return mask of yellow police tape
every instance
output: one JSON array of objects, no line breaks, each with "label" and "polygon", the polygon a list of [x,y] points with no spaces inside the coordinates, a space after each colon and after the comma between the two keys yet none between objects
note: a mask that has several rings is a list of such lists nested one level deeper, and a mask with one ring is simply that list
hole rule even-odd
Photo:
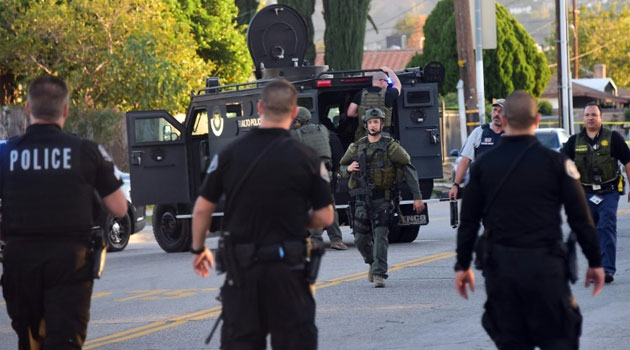
[{"label": "yellow police tape", "polygon": [[[118,343],[182,325],[190,321],[197,321],[218,316],[221,312],[221,306],[217,306],[210,308],[201,310],[191,313],[181,315],[174,317],[152,322],[146,325],[136,327],[110,335],[87,340],[84,345],[83,349],[92,349],[104,346],[110,344]],[[426,256],[391,265],[388,272],[396,271],[408,267],[413,267],[454,257],[457,254],[450,252],[443,252]],[[315,289],[320,289],[334,286],[342,283],[355,281],[367,278],[367,271],[364,271],[335,278],[329,280],[317,281],[315,285]]]},{"label": "yellow police tape", "polygon": [[[602,124],[607,125],[626,125],[630,126],[630,121],[603,121]],[[552,125],[559,126],[559,122],[557,121],[542,121],[538,124],[543,125]],[[481,124],[478,122],[467,122],[466,125],[469,126],[477,126]],[[574,121],[574,124],[582,125],[585,122],[581,121]]]}]

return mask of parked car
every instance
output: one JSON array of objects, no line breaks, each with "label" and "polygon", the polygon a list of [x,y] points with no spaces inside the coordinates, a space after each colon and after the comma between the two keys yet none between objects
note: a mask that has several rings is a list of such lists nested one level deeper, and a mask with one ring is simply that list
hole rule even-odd
[{"label": "parked car", "polygon": [[535,135],[540,142],[545,146],[559,152],[564,144],[568,141],[569,137],[568,133],[564,129],[560,128],[544,128],[540,129],[536,129]]},{"label": "parked car", "polygon": [[[127,245],[131,235],[140,231],[146,226],[146,209],[144,205],[140,206],[134,206],[131,201],[130,189],[130,177],[128,173],[123,172],[114,164],[114,171],[116,176],[124,182],[121,188],[128,204],[128,210],[126,215],[122,218],[117,218],[108,213],[105,218],[102,227],[105,229],[109,252],[114,252],[123,250]],[[112,161],[112,159],[102,146],[98,146],[105,159]]]}]

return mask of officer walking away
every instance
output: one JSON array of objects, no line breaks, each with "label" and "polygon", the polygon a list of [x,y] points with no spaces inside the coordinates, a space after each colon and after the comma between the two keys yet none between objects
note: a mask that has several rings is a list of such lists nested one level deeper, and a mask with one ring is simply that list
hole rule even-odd
[{"label": "officer walking away", "polygon": [[[593,296],[602,290],[604,276],[594,223],[588,213],[586,199],[579,183],[579,175],[573,163],[566,156],[542,146],[533,135],[540,120],[535,99],[525,92],[517,90],[506,99],[505,116],[501,118],[507,130],[498,145],[472,164],[470,178],[462,204],[461,221],[457,236],[457,262],[455,266],[455,286],[458,293],[467,300],[467,286],[474,292],[474,274],[470,267],[473,249],[476,239],[482,250],[475,250],[482,264],[487,296],[481,324],[499,349],[577,349],[581,329],[582,317],[569,286],[569,272],[566,245],[562,238],[560,209],[564,206],[570,227],[575,233],[589,264],[585,279],[585,287],[594,282]],[[486,229],[481,238],[477,237],[481,219]]]},{"label": "officer walking away", "polygon": [[[591,214],[597,226],[600,247],[602,254],[602,264],[605,271],[605,280],[607,284],[613,282],[616,269],[617,211],[620,195],[623,191],[624,181],[619,170],[618,161],[624,165],[626,174],[630,180],[630,151],[624,139],[620,134],[602,126],[602,117],[601,110],[596,103],[588,103],[584,111],[584,128],[577,134],[571,136],[564,146],[562,150],[568,157],[574,160],[580,175],[580,181],[586,193]],[[627,199],[630,201],[630,191]]]},{"label": "officer walking away", "polygon": [[[395,102],[401,92],[401,83],[394,71],[388,67],[381,67],[382,72],[376,72],[372,77],[372,86],[355,94],[347,110],[347,117],[354,118],[364,115],[366,110],[372,108],[377,108],[384,112],[385,116],[385,121],[383,131],[388,134],[391,133],[392,115]],[[366,135],[366,130],[359,124],[355,133],[355,141]],[[392,80],[393,86],[390,88],[388,77]]]},{"label": "officer walking away", "polygon": [[340,162],[342,173],[350,174],[348,185],[351,195],[355,199],[354,223],[353,227],[357,248],[370,268],[368,275],[369,282],[374,282],[377,288],[384,287],[387,276],[388,222],[393,209],[392,201],[396,186],[397,179],[403,176],[413,196],[413,208],[418,214],[424,210],[424,205],[418,183],[417,172],[411,163],[409,154],[392,138],[382,135],[385,115],[380,109],[373,108],[366,111],[362,119],[369,135],[351,144]]},{"label": "officer walking away", "polygon": [[492,104],[491,123],[484,124],[474,129],[466,140],[461,152],[461,160],[457,167],[453,185],[449,193],[449,198],[454,199],[461,198],[461,194],[460,189],[472,161],[496,145],[504,132],[504,127],[501,120],[505,101],[504,99],[498,99]]},{"label": "officer walking away", "polygon": [[2,285],[8,313],[17,336],[19,349],[81,349],[86,336],[93,282],[92,271],[95,263],[90,251],[89,243],[94,219],[99,214],[92,211],[95,191],[99,194],[106,209],[118,218],[124,216],[127,210],[127,203],[120,188],[122,182],[115,177],[112,163],[104,160],[95,143],[67,134],[62,131],[69,114],[69,92],[63,80],[52,76],[43,76],[34,80],[29,87],[26,108],[31,124],[24,135],[8,141],[0,155],[0,196],[2,200],[2,232],[6,240]]},{"label": "officer walking away", "polygon": [[[331,143],[331,136],[327,128],[321,124],[316,125],[310,123],[311,117],[310,111],[306,108],[302,107],[298,107],[298,113],[294,121],[290,132],[292,136],[304,144],[312,148],[324,163],[328,171],[328,175],[332,184],[333,174],[332,150]],[[330,247],[339,250],[345,250],[348,248],[342,241],[342,234],[339,225],[338,215],[335,209],[334,214],[334,223],[326,229],[330,239]],[[323,230],[319,229],[313,229],[309,231],[311,238],[322,241]],[[334,197],[333,199],[333,207],[334,205]]]},{"label": "officer walking away", "polygon": [[204,244],[214,210],[222,195],[226,197],[224,227],[217,256],[217,269],[222,265],[227,274],[221,293],[224,321],[221,332],[221,349],[254,349],[265,348],[267,334],[271,334],[271,346],[275,349],[317,349],[317,329],[315,325],[315,302],[306,279],[311,263],[305,267],[307,229],[328,227],[333,221],[333,209],[327,170],[314,151],[291,137],[288,130],[298,111],[296,91],[286,80],[275,80],[265,85],[257,108],[261,121],[260,126],[231,143],[212,160],[193,210],[192,226],[193,232],[193,267],[196,273],[204,277],[208,276],[214,263],[214,257]]}]

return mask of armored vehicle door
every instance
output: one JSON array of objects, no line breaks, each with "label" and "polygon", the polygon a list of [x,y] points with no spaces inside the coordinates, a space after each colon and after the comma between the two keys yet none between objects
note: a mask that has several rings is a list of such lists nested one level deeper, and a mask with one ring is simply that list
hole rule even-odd
[{"label": "armored vehicle door", "polygon": [[186,133],[183,125],[166,111],[159,110],[157,111],[139,111],[126,113],[127,130],[130,160],[130,173],[132,202],[137,205],[172,203],[187,203],[191,201],[189,191],[188,162],[186,147]]},{"label": "armored vehicle door", "polygon": [[403,85],[401,96],[397,99],[398,117],[397,125],[400,138],[400,143],[410,155],[413,164],[417,170],[419,179],[443,178],[442,165],[440,125],[438,103],[437,83],[421,83],[413,85]]}]

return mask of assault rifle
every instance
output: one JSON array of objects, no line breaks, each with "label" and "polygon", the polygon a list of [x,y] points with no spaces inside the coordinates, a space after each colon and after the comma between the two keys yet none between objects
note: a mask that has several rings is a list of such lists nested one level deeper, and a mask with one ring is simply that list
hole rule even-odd
[{"label": "assault rifle", "polygon": [[370,181],[365,151],[351,158],[353,161],[357,161],[359,164],[359,175],[354,177],[358,183],[358,187],[350,190],[349,195],[353,198],[361,199],[364,202],[366,213],[370,222],[370,227],[372,234],[374,231],[374,225],[372,205],[372,191],[374,187]]}]

